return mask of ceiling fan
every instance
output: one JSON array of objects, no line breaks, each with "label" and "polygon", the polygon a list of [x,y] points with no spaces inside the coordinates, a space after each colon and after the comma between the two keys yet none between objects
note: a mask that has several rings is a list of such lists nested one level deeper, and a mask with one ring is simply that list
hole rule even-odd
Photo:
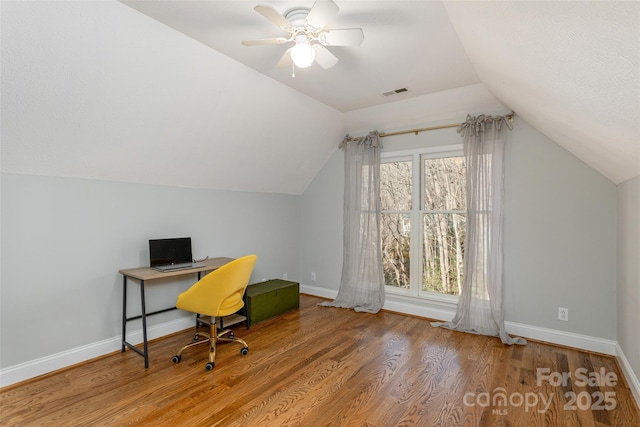
[{"label": "ceiling fan", "polygon": [[331,68],[338,62],[338,58],[329,51],[325,46],[359,46],[365,37],[361,28],[335,29],[325,29],[330,20],[336,16],[340,8],[331,0],[316,0],[311,9],[300,7],[291,9],[282,15],[270,6],[264,5],[258,5],[254,9],[264,17],[288,33],[287,37],[279,37],[254,40],[243,40],[242,44],[246,46],[254,46],[295,42],[295,45],[288,49],[277,64],[278,67],[290,67],[307,68],[315,62],[325,69]]}]

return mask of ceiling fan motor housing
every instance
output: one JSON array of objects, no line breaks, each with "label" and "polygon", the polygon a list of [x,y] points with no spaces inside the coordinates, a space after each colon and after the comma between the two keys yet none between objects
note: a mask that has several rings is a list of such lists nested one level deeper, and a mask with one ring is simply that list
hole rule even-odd
[{"label": "ceiling fan motor housing", "polygon": [[295,8],[291,9],[284,14],[285,19],[290,22],[295,29],[304,29],[305,25],[305,21],[311,9],[305,8]]}]

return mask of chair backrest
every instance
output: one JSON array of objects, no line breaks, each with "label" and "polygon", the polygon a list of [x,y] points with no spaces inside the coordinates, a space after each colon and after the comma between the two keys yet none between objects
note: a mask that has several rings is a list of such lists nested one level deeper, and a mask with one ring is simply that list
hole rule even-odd
[{"label": "chair backrest", "polygon": [[256,255],[248,255],[230,262],[206,275],[187,290],[179,295],[176,304],[177,308],[209,316],[225,316],[235,313],[244,306],[243,295],[250,279],[251,274],[257,258]]}]

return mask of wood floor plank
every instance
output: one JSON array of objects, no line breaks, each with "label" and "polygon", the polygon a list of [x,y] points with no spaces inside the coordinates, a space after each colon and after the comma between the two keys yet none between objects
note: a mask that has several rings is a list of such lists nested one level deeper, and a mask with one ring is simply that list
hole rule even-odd
[{"label": "wood floor plank", "polygon": [[[150,342],[150,369],[144,369],[142,358],[133,352],[115,353],[19,384],[0,389],[0,425],[5,426],[147,426],[168,425],[193,426],[358,426],[379,427],[402,426],[640,426],[640,412],[613,357],[531,341],[525,346],[503,346],[498,339],[432,327],[428,320],[389,312],[369,314],[328,307],[317,307],[321,299],[301,294],[301,308],[249,328],[235,327],[235,334],[249,342],[249,354],[241,357],[237,343],[219,344],[215,367],[210,373],[203,370],[207,359],[206,345],[187,350],[177,365],[170,358],[194,336],[190,329]],[[582,385],[575,372],[615,374],[615,384],[595,383]],[[540,380],[539,368],[550,374],[571,375],[566,383],[558,384],[547,378]],[[610,397],[608,410],[592,405],[593,401],[606,393]],[[571,402],[573,393],[581,399]],[[539,399],[548,399],[546,407]]]}]

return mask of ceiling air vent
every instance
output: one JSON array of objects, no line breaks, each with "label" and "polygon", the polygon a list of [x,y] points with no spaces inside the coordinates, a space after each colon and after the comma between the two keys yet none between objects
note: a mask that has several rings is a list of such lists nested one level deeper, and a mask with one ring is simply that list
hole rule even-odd
[{"label": "ceiling air vent", "polygon": [[398,89],[397,89],[389,91],[383,93],[384,96],[388,96],[397,94],[401,93],[406,92],[409,90],[406,88],[400,88]]}]

